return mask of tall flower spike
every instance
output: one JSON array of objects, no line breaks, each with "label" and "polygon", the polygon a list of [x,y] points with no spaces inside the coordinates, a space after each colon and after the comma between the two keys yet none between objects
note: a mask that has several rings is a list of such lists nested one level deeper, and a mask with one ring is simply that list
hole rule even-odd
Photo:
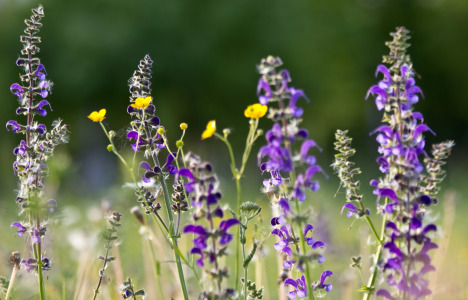
[{"label": "tall flower spike", "polygon": [[46,125],[40,123],[40,117],[45,117],[52,108],[50,102],[44,99],[50,95],[52,84],[47,78],[48,74],[45,67],[36,55],[40,50],[38,46],[42,39],[37,35],[42,25],[41,20],[44,16],[44,9],[40,5],[37,9],[33,9],[30,19],[25,20],[27,27],[24,31],[25,35],[21,35],[20,40],[23,45],[21,53],[15,64],[21,69],[20,79],[21,83],[13,83],[10,88],[11,92],[16,96],[19,105],[16,111],[16,115],[25,116],[25,120],[21,121],[9,120],[5,126],[14,133],[25,135],[13,152],[17,159],[13,164],[13,171],[20,181],[16,201],[21,210],[20,215],[24,216],[26,220],[21,222],[15,222],[11,225],[16,228],[19,236],[27,235],[32,245],[33,258],[27,258],[21,261],[27,270],[37,272],[40,299],[45,299],[45,289],[43,271],[51,270],[51,260],[43,255],[45,249],[42,246],[47,228],[45,222],[41,222],[50,215],[50,202],[43,198],[44,179],[48,174],[47,160],[52,156],[56,145],[68,142],[68,127],[59,120],[53,122],[51,128],[47,129]]},{"label": "tall flower spike", "polygon": [[379,210],[387,221],[385,227],[385,241],[383,245],[383,261],[380,266],[389,288],[383,288],[377,291],[377,296],[388,298],[419,299],[431,293],[425,274],[436,269],[431,265],[428,251],[438,247],[432,240],[432,232],[437,230],[435,225],[428,222],[425,217],[431,205],[438,202],[433,197],[438,190],[437,185],[444,178],[441,168],[450,152],[453,142],[449,141],[435,146],[432,159],[426,154],[424,132],[434,133],[423,121],[422,114],[414,111],[413,107],[423,95],[422,90],[417,86],[410,57],[406,52],[409,46],[409,31],[403,27],[398,27],[396,32],[391,34],[393,40],[385,44],[390,48],[390,54],[384,57],[384,63],[391,64],[388,68],[382,65],[378,66],[376,74],[382,74],[384,78],[369,89],[368,96],[372,94],[375,98],[377,109],[385,111],[383,125],[378,127],[372,134],[377,134],[376,140],[379,144],[378,152],[381,156],[377,160],[384,177],[370,183],[376,188],[374,192],[378,197]]},{"label": "tall flower spike", "polygon": [[[313,291],[309,289],[312,283],[309,264],[324,262],[324,256],[317,252],[326,244],[321,241],[316,241],[309,234],[313,228],[308,219],[310,214],[300,209],[300,202],[306,201],[307,197],[306,190],[317,191],[320,187],[316,174],[321,173],[326,176],[321,167],[316,164],[316,156],[311,154],[313,148],[320,150],[316,142],[308,138],[307,130],[299,127],[304,110],[297,106],[299,99],[310,102],[303,91],[290,86],[291,78],[289,71],[284,69],[279,69],[282,64],[281,59],[270,56],[262,60],[258,68],[261,77],[258,81],[257,92],[259,103],[257,107],[268,106],[268,118],[273,121],[273,127],[265,133],[266,145],[260,148],[257,157],[261,172],[269,173],[271,177],[263,180],[264,190],[270,197],[275,211],[270,223],[273,227],[271,234],[277,235],[279,239],[274,248],[279,252],[279,260],[278,265],[282,267],[280,280],[286,285],[291,285],[295,289],[287,294],[291,299],[296,297],[314,299]],[[294,268],[304,274],[298,279],[288,278],[289,271]],[[245,112],[246,116],[251,114],[252,109]],[[283,289],[280,293],[286,293]]]}]

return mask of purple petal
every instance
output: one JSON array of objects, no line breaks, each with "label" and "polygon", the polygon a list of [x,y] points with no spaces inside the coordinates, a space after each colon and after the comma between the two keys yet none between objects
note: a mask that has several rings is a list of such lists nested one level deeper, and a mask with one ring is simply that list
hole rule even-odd
[{"label": "purple petal", "polygon": [[285,198],[281,198],[278,203],[282,209],[285,214],[288,214],[290,211],[290,207],[288,202]]},{"label": "purple petal", "polygon": [[139,168],[142,168],[146,170],[147,171],[148,171],[152,168],[151,167],[146,161],[142,161],[139,165]]},{"label": "purple petal", "polygon": [[378,65],[375,73],[375,77],[379,76],[378,75],[378,73],[382,73],[385,77],[386,79],[390,79],[391,77],[390,73],[388,69],[385,65],[379,64],[381,65]]},{"label": "purple petal", "polygon": [[284,285],[290,285],[297,289],[298,285],[296,281],[296,280],[289,278],[288,278],[284,281]]},{"label": "purple petal", "polygon": [[424,228],[422,233],[425,234],[430,231],[437,231],[437,229],[436,225],[432,224],[430,224],[425,227]]},{"label": "purple petal", "polygon": [[139,140],[139,135],[137,131],[130,131],[131,132],[128,132],[126,137],[128,138],[126,139],[132,139]]},{"label": "purple petal", "polygon": [[17,122],[13,120],[11,120],[6,123],[6,128],[8,132],[9,130],[9,126],[11,126],[11,128],[14,133],[18,133],[21,128]]},{"label": "purple petal", "polygon": [[189,169],[183,168],[181,169],[177,172],[177,173],[176,177],[181,176],[188,177],[186,178],[194,179],[194,175],[193,174]]},{"label": "purple petal", "polygon": [[325,281],[327,277],[332,276],[333,274],[333,272],[329,270],[324,271],[321,275],[320,282],[322,284],[324,284]]},{"label": "purple petal", "polygon": [[313,229],[313,225],[309,224],[307,224],[304,228],[304,236],[306,236],[308,232],[312,230]]},{"label": "purple petal", "polygon": [[222,230],[226,231],[228,229],[232,226],[235,225],[240,224],[240,221],[234,218],[230,218],[232,219],[224,220],[222,221],[219,226]]},{"label": "purple petal", "polygon": [[186,226],[183,231],[185,233],[192,233],[197,234],[202,236],[206,236],[207,234],[205,228],[200,225],[194,225],[190,224]]},{"label": "purple petal", "polygon": [[370,94],[372,94],[376,95],[382,99],[386,101],[387,99],[387,94],[385,90],[381,88],[377,85],[373,85],[375,86],[371,86],[371,87],[368,91],[365,98],[367,100]]},{"label": "purple petal", "polygon": [[394,190],[387,188],[381,188],[383,189],[379,189],[379,196],[384,197],[385,197],[389,198],[393,200],[398,200],[398,198]]},{"label": "purple petal", "polygon": [[321,264],[325,261],[325,256],[321,255],[320,256],[317,260],[318,263]]},{"label": "purple petal", "polygon": [[417,139],[422,133],[422,132],[426,131],[430,131],[434,136],[436,135],[428,126],[424,124],[421,124],[417,126],[413,132],[413,139]]},{"label": "purple petal", "polygon": [[31,239],[33,243],[39,243],[41,242],[41,238],[40,238],[38,230],[35,228],[33,233]]},{"label": "purple petal", "polygon": [[24,91],[23,89],[19,84],[15,83],[11,85],[10,90],[13,94],[20,98],[21,98],[22,94]]},{"label": "purple petal", "polygon": [[342,214],[345,208],[348,208],[349,209],[348,213],[348,217],[350,217],[349,215],[350,211],[352,214],[356,212],[356,209],[354,204],[350,203],[346,203],[342,208],[341,213]]},{"label": "purple petal", "polygon": [[325,245],[323,241],[317,241],[312,245],[312,249],[316,249],[324,246]]},{"label": "purple petal", "polygon": [[376,296],[384,297],[391,300],[393,299],[391,295],[387,290],[383,289],[379,289],[378,291],[377,289]]}]

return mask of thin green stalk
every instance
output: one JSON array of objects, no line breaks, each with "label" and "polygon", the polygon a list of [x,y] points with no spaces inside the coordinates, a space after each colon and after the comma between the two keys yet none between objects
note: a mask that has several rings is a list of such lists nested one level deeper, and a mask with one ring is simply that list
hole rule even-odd
[{"label": "thin green stalk", "polygon": [[[379,240],[379,244],[376,251],[376,258],[374,264],[374,269],[368,282],[367,287],[369,289],[373,288],[373,287],[375,283],[378,271],[377,264],[381,257],[382,253],[383,242],[385,231],[385,227],[387,214],[384,214],[382,221],[381,232]],[[364,294],[363,300],[368,300],[371,298],[372,294],[373,293],[369,292]]]},{"label": "thin green stalk", "polygon": [[[235,290],[237,290],[239,281],[240,262],[239,258],[240,254],[239,252],[240,234],[241,226],[239,226],[239,230],[236,231],[236,263],[235,282]],[[240,177],[239,180],[236,176],[237,201],[237,212],[238,216],[240,216],[240,212],[241,198],[240,194],[241,190],[240,183]],[[245,252],[244,247],[245,249],[245,244],[242,244],[242,248],[243,252]],[[244,260],[245,258],[245,253],[244,255]],[[246,277],[245,280],[247,280]],[[246,281],[245,284],[246,286]]]},{"label": "thin green stalk", "polygon": [[[244,299],[247,300],[247,289],[248,271],[248,265],[246,266],[244,266]],[[245,244],[242,244],[243,259],[244,261],[246,260],[245,249]],[[244,232],[244,237],[245,235],[245,230]]]},{"label": "thin green stalk", "polygon": [[[239,170],[236,166],[235,158],[232,147],[229,141],[226,136],[222,136],[215,132],[214,135],[227,145],[228,150],[231,160],[231,171],[233,176],[236,181],[237,203],[237,207],[236,211],[238,216],[240,215],[240,209],[242,202],[241,190],[241,186],[240,182],[254,142],[261,135],[257,131],[259,119],[251,119],[250,124],[249,132],[246,141],[246,143],[242,158],[242,162]],[[236,254],[235,290],[237,290],[239,282],[240,262],[240,255],[239,251],[240,235],[241,228],[239,226],[239,229],[236,233]],[[242,250],[244,254],[244,260],[245,258],[245,244],[242,244]],[[245,274],[245,289],[247,285],[247,277]],[[246,266],[244,272],[246,275],[247,273],[248,266]]]},{"label": "thin green stalk", "polygon": [[40,290],[40,298],[41,300],[45,300],[46,298],[45,293],[45,289],[43,275],[42,269],[41,250],[41,242],[37,243],[37,251],[38,259],[37,257],[38,271],[38,279]]}]

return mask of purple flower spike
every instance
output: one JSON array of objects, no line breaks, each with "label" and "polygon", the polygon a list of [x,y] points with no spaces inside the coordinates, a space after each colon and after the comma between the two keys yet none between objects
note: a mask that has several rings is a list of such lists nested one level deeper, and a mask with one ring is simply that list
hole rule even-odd
[{"label": "purple flower spike", "polygon": [[20,223],[19,222],[15,222],[13,223],[12,223],[10,227],[16,227],[18,228],[17,233],[19,237],[22,237],[26,231],[28,229]]}]

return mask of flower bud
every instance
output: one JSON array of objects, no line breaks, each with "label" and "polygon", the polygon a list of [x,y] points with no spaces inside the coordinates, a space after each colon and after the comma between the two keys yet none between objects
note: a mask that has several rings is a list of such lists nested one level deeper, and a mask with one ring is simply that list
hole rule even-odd
[{"label": "flower bud", "polygon": [[114,147],[112,144],[110,144],[107,146],[107,150],[110,152],[114,151],[115,148]]},{"label": "flower bud", "polygon": [[187,123],[181,123],[180,126],[181,131],[182,130],[186,130],[188,127]]},{"label": "flower bud", "polygon": [[182,140],[178,140],[177,142],[176,140],[176,144],[177,148],[182,148],[184,146],[184,142]]}]

